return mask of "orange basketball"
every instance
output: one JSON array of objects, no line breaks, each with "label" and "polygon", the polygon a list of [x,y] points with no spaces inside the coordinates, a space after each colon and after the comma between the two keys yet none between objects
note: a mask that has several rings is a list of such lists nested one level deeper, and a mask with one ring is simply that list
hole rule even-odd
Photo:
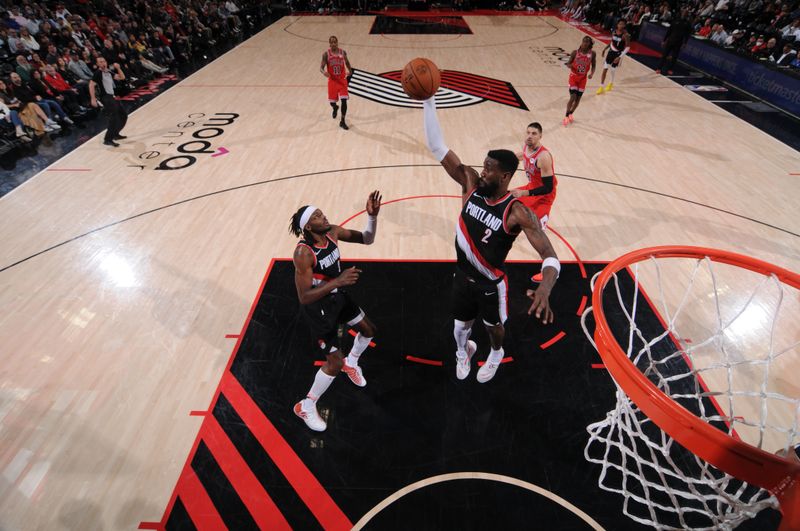
[{"label": "orange basketball", "polygon": [[403,70],[401,81],[404,92],[411,98],[417,100],[424,100],[433,96],[439,88],[441,79],[439,69],[431,60],[424,58],[415,58],[406,65]]}]

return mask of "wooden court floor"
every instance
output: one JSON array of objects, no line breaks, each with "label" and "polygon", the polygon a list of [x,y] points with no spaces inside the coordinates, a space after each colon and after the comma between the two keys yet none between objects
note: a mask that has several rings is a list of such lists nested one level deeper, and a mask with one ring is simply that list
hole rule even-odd
[{"label": "wooden court floor", "polygon": [[[612,93],[595,96],[598,78],[591,81],[571,127],[560,126],[567,100],[566,70],[553,54],[577,48],[583,33],[554,17],[466,17],[469,35],[370,35],[373,17],[285,17],[131,114],[125,133],[130,138],[113,151],[94,138],[0,200],[0,529],[134,529],[143,521],[160,522],[203,419],[189,412],[207,410],[271,259],[291,257],[295,240],[287,231],[289,216],[302,204],[317,204],[334,223],[361,211],[369,191],[380,189],[386,201],[423,196],[439,196],[384,205],[375,245],[342,247],[344,259],[448,260],[454,258],[453,229],[459,209],[458,189],[425,149],[421,111],[352,96],[347,132],[330,117],[325,80],[317,69],[329,35],[335,35],[364,79],[399,70],[413,57],[426,56],[445,69],[510,84],[527,109],[482,97],[466,106],[438,110],[446,142],[467,164],[480,165],[488,148],[520,149],[527,123],[537,120],[544,126],[544,144],[553,152],[559,183],[549,234],[562,260],[608,261],[632,249],[656,245],[681,244],[716,247],[751,255],[794,271],[800,270],[799,153],[631,59],[623,62]],[[535,261],[537,255],[520,239],[509,258]]]}]

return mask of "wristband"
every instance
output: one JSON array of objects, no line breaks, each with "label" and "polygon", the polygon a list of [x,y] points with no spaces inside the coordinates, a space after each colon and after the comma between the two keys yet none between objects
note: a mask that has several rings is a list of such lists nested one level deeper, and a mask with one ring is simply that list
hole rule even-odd
[{"label": "wristband", "polygon": [[558,279],[558,275],[559,277],[561,267],[560,263],[558,259],[554,257],[548,257],[543,260],[542,265],[542,271],[547,267],[555,268]]}]

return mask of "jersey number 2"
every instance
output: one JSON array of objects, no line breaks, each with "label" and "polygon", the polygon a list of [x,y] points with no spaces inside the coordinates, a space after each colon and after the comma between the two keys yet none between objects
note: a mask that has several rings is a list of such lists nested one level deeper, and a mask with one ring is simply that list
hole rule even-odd
[{"label": "jersey number 2", "polygon": [[492,230],[487,228],[485,231],[485,235],[484,236],[481,240],[482,244],[483,243],[489,244],[488,239],[492,234]]}]

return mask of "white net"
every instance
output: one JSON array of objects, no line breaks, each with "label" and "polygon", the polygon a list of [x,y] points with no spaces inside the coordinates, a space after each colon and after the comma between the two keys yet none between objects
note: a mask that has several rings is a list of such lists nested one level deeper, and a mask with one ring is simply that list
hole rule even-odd
[{"label": "white net", "polygon": [[[796,376],[800,367],[800,328],[797,323],[800,310],[800,293],[774,276],[768,276],[706,258],[649,258],[616,273],[603,292],[603,311],[613,335],[638,369],[665,394],[701,419],[734,437],[769,452],[792,451],[800,441],[800,391]],[[687,450],[654,424],[617,384],[616,405],[603,420],[587,427],[590,437],[585,450],[586,459],[601,466],[599,487],[623,495],[623,512],[636,521],[658,529],[733,529],[765,508],[777,508],[777,501],[767,492],[720,471]],[[583,329],[592,343],[593,311],[590,307],[582,316]]]}]

